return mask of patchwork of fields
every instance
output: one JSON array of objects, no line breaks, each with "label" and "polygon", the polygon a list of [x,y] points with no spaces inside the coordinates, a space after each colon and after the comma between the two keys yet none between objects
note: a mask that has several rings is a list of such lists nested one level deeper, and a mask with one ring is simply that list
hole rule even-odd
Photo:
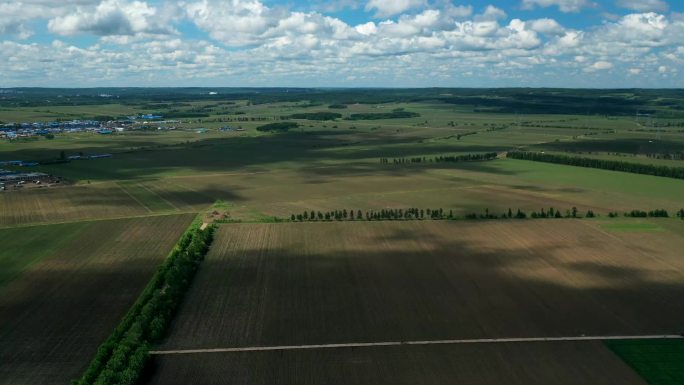
[{"label": "patchwork of fields", "polygon": [[[583,221],[560,221],[549,227],[544,221],[532,221],[512,226],[508,223],[393,222],[302,224],[253,224],[221,226],[213,247],[173,324],[169,339],[158,349],[163,350],[369,342],[521,337],[594,336],[669,334],[678,333],[684,316],[684,307],[679,299],[684,293],[684,260],[678,257],[684,238],[670,231],[643,234],[636,240],[604,231],[595,223]],[[160,369],[153,381],[190,376],[209,377],[222,362],[227,375],[240,374],[236,383],[266,383],[275,373],[251,377],[272,364],[276,369],[290,360],[302,366],[301,371],[282,372],[286,384],[326,375],[298,360],[315,353],[285,352],[274,353],[232,353],[200,354],[204,359],[188,355],[155,357]],[[355,361],[349,353],[324,353],[343,369],[347,360]],[[388,371],[399,362],[386,362],[371,352],[368,359]],[[429,354],[413,352],[406,346],[398,355]],[[533,371],[522,374],[521,381],[536,377]],[[427,368],[409,366],[405,369],[419,373]],[[577,378],[575,383],[595,383]],[[372,383],[370,375],[360,383]],[[497,374],[507,376],[505,369]]]},{"label": "patchwork of fields", "polygon": [[[129,99],[107,104],[49,105],[7,107],[0,111],[0,121],[125,117],[153,112],[182,114],[173,130],[144,129],[104,135],[83,132],[0,142],[0,160],[54,160],[59,156],[108,152],[112,158],[43,164],[30,169],[64,177],[62,186],[14,188],[0,193],[0,384],[64,384],[79,376],[193,218],[223,218],[235,223],[223,224],[162,344],[152,348],[159,351],[466,339],[660,335],[684,333],[684,221],[677,219],[606,217],[612,211],[667,209],[671,216],[684,207],[684,180],[505,158],[507,151],[545,151],[568,155],[684,168],[684,114],[646,91],[611,96],[625,102],[616,116],[595,109],[608,101],[600,96],[575,96],[557,105],[559,112],[585,111],[573,103],[586,104],[591,115],[549,114],[530,100],[555,100],[557,91],[507,97],[532,109],[520,114],[514,109],[488,109],[428,90],[412,91],[417,100],[384,89],[381,95],[336,93],[334,98],[361,98],[361,102],[322,101],[316,90],[308,101],[268,92],[224,100]],[[662,385],[682,370],[669,358],[647,359],[652,354],[681,354],[681,340],[659,344],[659,340],[635,343],[590,341],[504,342],[484,344],[412,345],[153,355],[141,384],[376,384]],[[304,211],[400,209],[410,207],[451,210],[459,218],[471,213],[578,209],[581,216],[591,209],[599,218],[573,219],[301,223],[271,223]],[[637,102],[664,115],[658,129],[624,111]],[[496,160],[453,163],[427,161],[435,157],[497,152]],[[353,114],[385,114],[399,109],[413,118],[345,120]],[[287,132],[265,132],[257,127],[286,120],[299,125]],[[343,115],[334,122],[291,118],[332,111]],[[419,163],[395,162],[412,158],[425,158]]]},{"label": "patchwork of fields", "polygon": [[160,263],[192,220],[193,215],[173,215],[142,218],[50,225],[0,230],[0,338],[0,384],[14,385],[25,384],[64,384],[79,376],[91,359],[100,343],[107,337],[137,297]]},{"label": "patchwork of fields", "polygon": [[604,215],[612,211],[622,212],[637,209],[666,208],[672,213],[681,208],[684,194],[684,181],[658,177],[509,159],[499,159],[494,161],[444,165],[421,165],[402,167],[369,164],[352,167],[328,166],[188,175],[152,180],[105,182],[0,195],[0,227],[37,223],[126,217],[202,211],[219,199],[232,205],[231,215],[234,219],[257,221],[266,216],[288,217],[303,210],[362,209],[425,207],[451,209],[460,216],[473,212],[481,213],[487,208],[492,212],[501,213],[511,208],[529,211],[552,207],[564,211],[576,205],[583,213],[589,209]]}]

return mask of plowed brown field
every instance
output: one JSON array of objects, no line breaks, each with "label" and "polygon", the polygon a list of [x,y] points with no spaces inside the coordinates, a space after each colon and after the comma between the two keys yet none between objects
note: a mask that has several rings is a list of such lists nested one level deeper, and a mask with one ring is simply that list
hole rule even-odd
[{"label": "plowed brown field", "polygon": [[[170,336],[158,350],[453,339],[668,334],[679,332],[684,321],[684,261],[678,252],[684,248],[684,239],[678,231],[666,230],[632,236],[603,231],[598,222],[583,220],[533,220],[504,222],[377,222],[226,225],[220,228],[213,246],[173,324]],[[328,349],[301,351],[184,354],[154,357],[149,382],[156,384],[180,384],[196,379],[208,384],[306,384],[329,383],[388,384],[420,383],[433,384],[643,384],[641,379],[596,341],[576,342],[543,342],[466,346],[409,346]]]},{"label": "plowed brown field", "polygon": [[519,222],[424,222],[322,223],[239,225],[223,226],[173,326],[173,332],[163,348],[175,349],[443,339],[600,335],[669,334],[679,332],[684,318],[684,261],[675,251],[684,248],[684,237],[670,232],[641,234],[633,239],[608,233],[588,220],[539,220]]},{"label": "plowed brown field", "polygon": [[422,346],[277,352],[198,354],[174,356],[154,356],[150,370],[152,377],[147,379],[149,385],[184,385],[191,384],[214,385],[316,385],[327,384],[382,385],[451,385],[455,384],[488,385],[647,385],[642,379],[600,342],[554,342],[549,343],[478,345]]},{"label": "plowed brown field", "polygon": [[[0,384],[14,385],[29,384],[65,384],[80,375],[100,344],[109,335],[144,287],[157,267],[192,220],[193,215],[176,215],[134,219],[101,221],[86,223],[77,235],[31,265],[0,289]],[[30,240],[33,227],[19,230]]]}]

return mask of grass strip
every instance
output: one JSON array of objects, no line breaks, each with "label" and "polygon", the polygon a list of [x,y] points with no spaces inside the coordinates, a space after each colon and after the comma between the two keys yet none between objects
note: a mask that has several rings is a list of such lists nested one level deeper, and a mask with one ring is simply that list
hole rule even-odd
[{"label": "grass strip", "polygon": [[214,225],[201,229],[201,220],[196,219],[185,232],[126,315],[108,338],[98,349],[87,369],[79,379],[72,382],[73,385],[101,385],[122,384],[131,385],[135,384],[148,359],[150,346],[163,337],[176,310],[189,286],[213,239]]}]

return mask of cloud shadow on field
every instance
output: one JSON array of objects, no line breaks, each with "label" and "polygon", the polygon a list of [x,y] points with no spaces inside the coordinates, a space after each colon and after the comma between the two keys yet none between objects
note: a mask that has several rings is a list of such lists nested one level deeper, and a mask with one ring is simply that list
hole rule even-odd
[{"label": "cloud shadow on field", "polygon": [[563,265],[573,271],[580,272],[595,277],[599,280],[614,281],[618,281],[626,279],[632,279],[636,276],[638,280],[646,280],[646,274],[641,270],[631,267],[584,262],[576,262]]},{"label": "cloud shadow on field", "polygon": [[2,383],[58,384],[67,383],[81,375],[94,355],[99,345],[106,339],[135,300],[150,278],[161,258],[126,260],[122,258],[121,262],[103,266],[95,262],[83,266],[66,261],[54,268],[28,272],[6,287],[0,300],[0,373],[3,373]]},{"label": "cloud shadow on field", "polygon": [[[274,244],[264,248],[238,248],[239,252],[223,259],[215,251],[207,258],[174,323],[168,339],[161,349],[179,349],[441,339],[600,335],[666,334],[678,332],[684,317],[684,308],[679,301],[684,292],[684,281],[661,280],[648,266],[637,267],[638,254],[623,255],[627,248],[611,251],[616,246],[610,238],[584,247],[600,247],[611,261],[621,260],[633,266],[605,267],[605,260],[568,259],[577,246],[573,243],[549,243],[541,233],[533,232],[542,242],[522,247],[505,237],[502,241],[493,224],[491,241],[470,241],[463,224],[397,223],[394,231],[383,223],[273,225],[273,231],[280,226],[300,227],[310,240],[303,243],[292,239],[304,239],[291,234],[285,238],[292,246]],[[311,243],[326,226],[337,226],[337,235],[345,225],[356,229],[347,236],[334,236],[314,248]],[[216,242],[227,236],[235,243],[241,233],[237,228],[223,228]],[[436,233],[430,233],[432,226],[445,226]],[[359,230],[359,226],[368,227],[368,233]],[[478,225],[486,232],[489,226]]]},{"label": "cloud shadow on field", "polygon": [[684,151],[684,142],[680,141],[658,140],[654,140],[655,133],[634,133],[641,138],[634,138],[597,139],[568,142],[549,142],[532,146],[549,150],[579,152],[615,152],[637,154],[666,153],[679,152]]},{"label": "cloud shadow on field", "polygon": [[[73,179],[98,181],[111,180],[152,179],[181,170],[185,174],[215,173],[245,170],[300,167],[314,173],[323,172],[314,167],[339,163],[338,172],[359,173],[385,173],[389,167],[372,167],[367,165],[367,161],[378,162],[382,158],[446,155],[450,154],[492,152],[504,150],[506,146],[489,146],[439,143],[427,145],[416,141],[423,138],[416,136],[394,136],[384,133],[352,132],[341,130],[294,132],[264,135],[255,137],[241,136],[203,140],[199,143],[184,144],[166,147],[158,147],[152,142],[144,144],[134,141],[113,141],[111,146],[95,147],[87,145],[68,149],[68,153],[77,152],[92,153],[113,152],[114,158],[90,161],[76,161],[66,164],[38,167],[42,170]],[[3,159],[44,159],[49,154],[58,155],[60,150],[47,146],[3,153]],[[433,168],[450,167],[443,164],[430,164],[429,167],[412,167],[410,172],[414,173]],[[149,147],[144,150],[129,151],[129,147]],[[500,170],[482,168],[482,172],[504,172]],[[360,163],[369,168],[362,170],[355,166]]]}]

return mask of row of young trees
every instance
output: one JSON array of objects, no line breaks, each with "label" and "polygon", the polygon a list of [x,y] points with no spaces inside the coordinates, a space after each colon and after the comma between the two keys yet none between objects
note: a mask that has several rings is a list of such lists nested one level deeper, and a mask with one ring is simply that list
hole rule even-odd
[{"label": "row of young trees", "polygon": [[415,112],[403,111],[403,109],[396,109],[391,112],[371,113],[358,113],[352,114],[344,120],[371,120],[392,119],[413,118],[422,116],[420,114]]},{"label": "row of young trees", "polygon": [[434,157],[423,157],[395,158],[380,158],[380,164],[393,164],[397,165],[404,164],[427,163],[459,162],[478,161],[483,161],[495,159],[497,157],[497,153],[494,152],[490,153],[482,153],[458,155],[442,155]]},{"label": "row of young trees", "polygon": [[[366,211],[347,209],[322,212],[313,210],[291,215],[290,220],[294,222],[339,221],[358,221],[411,220],[445,220],[468,219],[522,219],[531,218],[535,219],[554,218],[593,218],[599,216],[590,209],[582,213],[575,207],[562,211],[551,207],[547,209],[542,208],[538,211],[526,212],[519,209],[515,211],[509,208],[505,213],[494,213],[487,209],[480,213],[469,213],[462,217],[454,215],[453,210],[435,209],[430,208],[424,209],[415,208],[370,210]],[[664,208],[649,211],[634,210],[621,214],[625,217],[642,217],[669,218],[669,213]],[[684,208],[676,212],[676,216],[684,220]],[[612,218],[621,216],[618,212],[609,212],[608,217]]]},{"label": "row of young trees", "polygon": [[450,210],[428,208],[424,209],[415,208],[370,210],[364,211],[360,210],[346,209],[321,212],[313,210],[291,215],[290,220],[294,222],[339,221],[355,221],[410,220],[444,220],[467,219],[511,219],[540,218],[592,218],[598,216],[591,210],[587,210],[583,215],[576,207],[563,211],[551,207],[547,209],[542,208],[538,211],[526,212],[519,209],[515,211],[509,208],[505,213],[494,213],[487,209],[480,213],[469,213],[462,217],[456,215]]},{"label": "row of young trees", "polygon": [[80,379],[74,381],[71,385],[108,385],[112,384],[131,385],[136,383],[146,363],[150,346],[162,338],[175,311],[191,282],[212,241],[215,228],[213,225],[202,230],[197,220],[185,233],[135,303],[110,336],[98,349],[95,356]]},{"label": "row of young trees", "polygon": [[507,157],[515,159],[527,160],[550,163],[563,164],[582,167],[593,168],[634,173],[681,179],[684,179],[684,168],[678,167],[661,166],[621,161],[569,156],[557,154],[551,154],[536,152],[509,152]]},{"label": "row of young trees", "polygon": [[296,119],[301,119],[321,121],[333,120],[342,118],[342,114],[333,112],[307,112],[305,113],[297,113],[287,116],[281,116],[280,118],[281,120]]},{"label": "row of young trees", "polygon": [[[648,211],[638,210],[633,210],[629,212],[624,213],[624,217],[628,217],[643,218],[648,217],[665,218],[669,218],[669,213],[664,209],[657,209],[646,212]],[[609,214],[610,217],[615,217],[620,215],[614,212]],[[677,216],[681,217],[680,213],[684,213],[684,209],[677,212]]]}]

